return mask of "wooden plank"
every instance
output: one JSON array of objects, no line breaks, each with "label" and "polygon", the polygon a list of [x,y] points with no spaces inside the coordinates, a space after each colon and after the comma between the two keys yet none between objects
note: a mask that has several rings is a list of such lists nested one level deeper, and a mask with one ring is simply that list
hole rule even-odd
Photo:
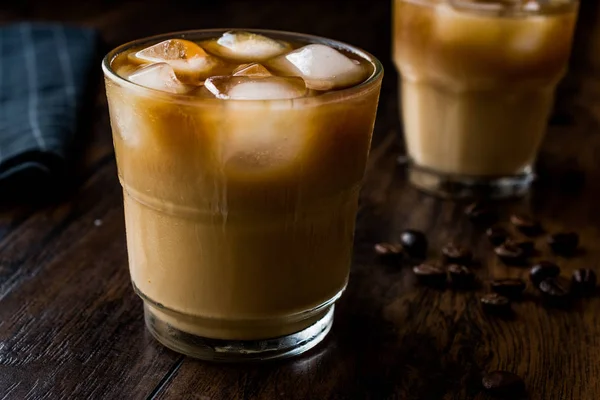
[{"label": "wooden plank", "polygon": [[180,357],[156,344],[144,330],[141,302],[133,293],[128,274],[120,190],[114,165],[110,163],[97,173],[68,204],[34,216],[13,235],[5,239],[1,253],[0,320],[0,397],[11,398],[116,398],[122,393],[129,393],[128,398],[142,398],[151,392]]}]

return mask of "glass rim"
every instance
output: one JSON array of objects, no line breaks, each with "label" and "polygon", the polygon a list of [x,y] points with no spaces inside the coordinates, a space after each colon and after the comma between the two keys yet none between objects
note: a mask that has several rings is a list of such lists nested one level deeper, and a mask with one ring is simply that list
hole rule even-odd
[{"label": "glass rim", "polygon": [[[264,29],[224,28],[212,28],[209,29],[185,30],[154,35],[133,40],[120,45],[108,52],[102,61],[102,69],[106,78],[122,86],[154,96],[165,97],[187,103],[211,103],[215,104],[232,103],[244,104],[287,103],[291,102],[298,103],[318,102],[320,104],[346,100],[361,95],[374,89],[382,80],[384,71],[382,63],[370,53],[362,49],[344,42],[315,35],[286,31]],[[323,93],[317,96],[311,96],[289,99],[269,99],[241,100],[198,97],[192,94],[171,93],[146,87],[132,82],[121,76],[112,68],[111,64],[114,58],[131,48],[175,38],[192,40],[213,37],[217,34],[236,30],[262,34],[272,37],[301,41],[307,43],[316,43],[325,44],[337,49],[342,49],[358,56],[370,62],[374,67],[372,74],[362,82],[350,87]]]},{"label": "glass rim", "polygon": [[471,12],[475,14],[508,18],[513,17],[531,17],[566,13],[571,12],[576,10],[581,0],[562,0],[556,4],[538,4],[535,0],[530,3],[539,5],[538,7],[524,8],[525,7],[514,8],[522,3],[520,0],[515,1],[507,7],[502,6],[507,4],[506,0],[499,0],[484,2],[478,2],[470,0],[394,0],[397,2],[410,3],[427,7],[431,7],[439,5],[447,5],[453,10],[458,11]]}]

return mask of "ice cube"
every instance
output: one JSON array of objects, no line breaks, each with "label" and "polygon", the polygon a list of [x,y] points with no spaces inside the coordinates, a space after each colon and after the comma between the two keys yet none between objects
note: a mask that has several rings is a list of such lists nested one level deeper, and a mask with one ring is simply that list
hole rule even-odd
[{"label": "ice cube", "polygon": [[227,107],[228,114],[221,126],[217,152],[224,172],[232,179],[238,178],[242,179],[251,178],[267,179],[286,173],[297,171],[301,163],[305,161],[306,154],[310,154],[315,137],[314,132],[315,120],[321,114],[313,109],[298,110],[294,112],[274,112],[271,107],[253,104],[249,102],[236,102]]},{"label": "ice cube", "polygon": [[127,79],[134,83],[153,89],[159,90],[172,93],[184,93],[188,91],[188,87],[177,78],[173,69],[169,64],[163,62],[144,66],[127,76]]},{"label": "ice cube", "polygon": [[233,76],[220,76],[207,79],[204,86],[218,98],[222,99],[245,100],[261,100],[284,99],[291,99],[306,96],[307,90],[305,83],[301,78],[293,77],[279,77],[275,76],[263,77]]},{"label": "ice cube", "polygon": [[138,100],[141,98],[134,96],[128,96],[123,94],[121,89],[107,86],[107,91],[113,92],[107,96],[108,102],[111,127],[114,135],[118,135],[128,146],[139,146],[142,141],[143,134],[148,131],[149,119],[144,111],[143,105],[143,100]]},{"label": "ice cube", "polygon": [[525,56],[536,57],[540,57],[540,52],[558,45],[552,41],[554,34],[561,31],[561,21],[557,18],[531,18],[525,23],[515,26],[508,32],[511,36],[507,42],[510,49],[514,52],[516,57]]},{"label": "ice cube", "polygon": [[[433,25],[434,29],[433,34],[435,38],[443,43],[447,43],[453,46],[479,48],[487,49],[496,44],[502,43],[503,37],[502,38],[504,24],[498,23],[489,23],[489,19],[485,18],[475,18],[470,13],[457,11],[464,3],[453,3],[452,5],[445,3],[441,3],[437,5]],[[494,7],[501,7],[501,4],[493,4]]]},{"label": "ice cube", "polygon": [[273,76],[263,65],[256,63],[252,63],[250,64],[245,64],[241,65],[233,71],[233,76],[243,76],[262,77]]},{"label": "ice cube", "polygon": [[265,36],[255,33],[240,31],[230,31],[225,33],[219,38],[204,42],[202,44],[206,50],[216,55],[232,60],[240,62],[263,61],[279,55],[291,49],[289,44],[269,38]]},{"label": "ice cube", "polygon": [[367,68],[358,61],[350,58],[338,51],[328,46],[320,44],[310,44],[284,55],[282,55],[270,61],[267,65],[275,69],[278,73],[289,76],[299,76],[304,79],[308,88],[319,90],[324,90],[337,89],[354,85],[359,83],[364,80],[369,72]]},{"label": "ice cube", "polygon": [[149,62],[155,63],[160,62],[168,63],[174,70],[179,79],[187,82],[200,80],[214,74],[215,70],[222,66],[219,59],[206,53],[200,46],[193,42],[181,39],[171,39],[159,43],[134,53],[132,57],[134,61]]},{"label": "ice cube", "polygon": [[[476,11],[496,13],[502,12],[507,6],[510,6],[511,0],[504,1],[500,0],[450,0],[449,3],[453,9],[463,11],[470,12]],[[515,2],[520,3],[520,0],[518,0]]]},{"label": "ice cube", "polygon": [[532,12],[536,12],[540,10],[540,3],[537,1],[526,1],[522,6],[523,10]]}]

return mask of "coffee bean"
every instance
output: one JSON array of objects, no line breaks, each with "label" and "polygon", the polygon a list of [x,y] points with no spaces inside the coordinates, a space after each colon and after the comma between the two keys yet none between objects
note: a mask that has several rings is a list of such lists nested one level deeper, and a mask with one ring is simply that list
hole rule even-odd
[{"label": "coffee bean", "polygon": [[548,244],[553,252],[562,255],[570,256],[574,254],[579,244],[579,237],[577,233],[573,232],[568,232],[564,233],[560,233],[554,234],[549,236],[547,240]]},{"label": "coffee bean", "polygon": [[537,287],[544,279],[556,277],[560,274],[560,268],[556,264],[549,261],[542,261],[532,267],[529,274],[531,282]]},{"label": "coffee bean", "polygon": [[596,287],[597,279],[596,273],[592,270],[588,268],[582,268],[574,271],[572,278],[572,287],[573,291],[579,294],[590,294],[594,291]]},{"label": "coffee bean", "polygon": [[[584,172],[580,170],[576,167],[570,167],[560,174],[560,179],[558,183],[558,187],[565,191],[569,193],[580,192],[584,188],[585,184],[586,177]],[[553,182],[557,182],[555,178]],[[556,176],[553,177],[556,178]]]},{"label": "coffee bean", "polygon": [[475,274],[467,266],[456,264],[452,264],[448,266],[448,270],[450,277],[451,283],[455,288],[464,289],[471,288],[474,284],[475,278]]},{"label": "coffee bean", "polygon": [[523,214],[512,214],[510,217],[510,222],[518,228],[530,228],[539,225],[537,221],[535,220],[530,216]]},{"label": "coffee bean", "polygon": [[413,230],[406,230],[401,234],[400,241],[405,251],[405,252],[414,257],[425,257],[426,253],[427,253],[428,243],[427,239],[424,233],[419,231]]},{"label": "coffee bean", "polygon": [[472,261],[472,254],[470,250],[465,247],[458,244],[454,242],[450,242],[444,246],[441,251],[444,258],[447,263],[453,263],[466,264]]},{"label": "coffee bean", "polygon": [[516,396],[522,396],[525,392],[525,385],[522,379],[516,374],[506,371],[494,371],[484,375],[482,379],[482,385],[489,394],[496,396],[508,396],[512,399]]},{"label": "coffee bean", "polygon": [[528,254],[532,254],[535,250],[535,244],[533,241],[525,240],[523,241],[516,241],[515,244],[521,248]]},{"label": "coffee bean", "polygon": [[497,218],[496,213],[486,206],[484,204],[475,202],[471,204],[465,208],[465,213],[470,220],[476,223],[490,223],[494,222]]},{"label": "coffee bean", "polygon": [[507,230],[501,227],[491,227],[486,230],[486,235],[491,244],[498,246],[505,242],[509,238],[509,234]]},{"label": "coffee bean", "polygon": [[510,218],[511,223],[518,229],[523,233],[529,236],[537,235],[537,234],[541,233],[542,229],[540,223],[536,220],[529,216],[521,214],[513,214]]},{"label": "coffee bean", "polygon": [[415,275],[420,282],[424,284],[431,285],[440,285],[445,284],[447,276],[446,271],[441,267],[428,263],[424,263],[413,267],[413,271]]},{"label": "coffee bean", "polygon": [[523,264],[526,260],[526,253],[523,248],[518,245],[514,243],[504,243],[494,249],[495,254],[505,263],[511,265],[518,265]]},{"label": "coffee bean", "polygon": [[533,241],[527,240],[518,240],[508,239],[505,243],[519,247],[523,250],[524,254],[524,257],[528,257],[532,256],[535,251],[535,244]]},{"label": "coffee bean", "polygon": [[374,249],[376,253],[380,256],[389,257],[396,257],[401,255],[403,251],[403,246],[400,244],[383,242],[375,244]]},{"label": "coffee bean", "polygon": [[507,297],[500,295],[496,293],[491,293],[483,296],[480,300],[483,310],[489,313],[500,314],[506,314],[510,313],[511,309],[510,301]]},{"label": "coffee bean", "polygon": [[546,305],[553,306],[564,306],[569,303],[571,291],[570,281],[563,277],[559,276],[552,278],[548,278],[540,282],[538,288],[542,294]]},{"label": "coffee bean", "polygon": [[519,298],[522,294],[526,287],[526,284],[524,280],[516,278],[503,278],[501,279],[496,279],[490,282],[490,286],[493,291],[498,294],[512,299]]}]

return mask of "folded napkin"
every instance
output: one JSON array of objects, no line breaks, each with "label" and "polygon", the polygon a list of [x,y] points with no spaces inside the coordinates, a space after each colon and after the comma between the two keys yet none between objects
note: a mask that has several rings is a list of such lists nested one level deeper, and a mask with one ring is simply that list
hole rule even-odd
[{"label": "folded napkin", "polygon": [[59,182],[64,178],[72,144],[82,108],[86,101],[93,101],[86,97],[93,75],[98,63],[100,47],[97,32],[91,29],[44,23],[19,23],[0,27],[0,197],[11,195],[11,191],[24,190],[34,192],[37,186],[46,186]]}]

